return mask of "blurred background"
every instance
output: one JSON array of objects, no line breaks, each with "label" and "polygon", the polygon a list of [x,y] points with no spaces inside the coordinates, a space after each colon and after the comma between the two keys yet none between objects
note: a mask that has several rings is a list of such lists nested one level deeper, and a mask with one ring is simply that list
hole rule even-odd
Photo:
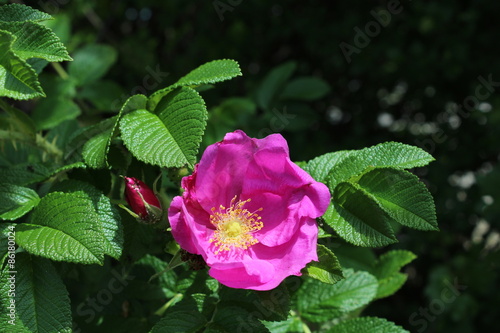
[{"label": "blurred background", "polygon": [[[421,232],[402,228],[398,235],[399,243],[389,248],[410,250],[419,258],[406,267],[408,282],[395,296],[375,302],[364,314],[382,316],[414,332],[471,332],[488,331],[496,324],[500,304],[499,279],[500,157],[500,69],[498,41],[500,2],[491,0],[463,1],[414,1],[408,0],[328,2],[316,0],[306,1],[223,0],[195,1],[176,0],[154,1],[39,0],[22,2],[57,17],[50,24],[67,46],[75,61],[89,62],[89,69],[100,71],[101,80],[89,82],[84,78],[70,90],[61,82],[43,84],[53,79],[58,67],[48,68],[41,78],[43,86],[55,89],[46,100],[35,105],[33,115],[51,113],[52,117],[43,116],[42,130],[79,116],[85,125],[115,114],[127,97],[139,93],[147,95],[174,82],[194,68],[211,60],[229,58],[239,62],[244,75],[201,92],[211,113],[203,146],[219,141],[226,132],[240,128],[256,138],[278,131],[288,140],[293,161],[304,161],[331,151],[362,148],[386,141],[396,141],[419,146],[437,158],[427,167],[414,170],[425,182],[435,198],[440,232]],[[389,249],[376,249],[381,254]]]}]

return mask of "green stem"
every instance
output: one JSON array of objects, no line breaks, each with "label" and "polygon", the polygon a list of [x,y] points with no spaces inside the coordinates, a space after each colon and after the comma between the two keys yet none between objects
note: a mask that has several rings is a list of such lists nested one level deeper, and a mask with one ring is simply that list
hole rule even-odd
[{"label": "green stem", "polygon": [[303,322],[302,327],[304,331],[304,333],[311,333],[311,331],[308,326],[304,323]]},{"label": "green stem", "polygon": [[58,63],[52,62],[51,64],[52,66],[63,80],[65,80],[69,79],[69,76],[62,66]]},{"label": "green stem", "polygon": [[183,296],[184,295],[179,293],[179,294],[174,295],[171,299],[155,312],[154,314],[159,316],[163,316],[164,312],[175,302],[178,300],[182,299]]},{"label": "green stem", "polygon": [[149,279],[148,283],[162,274],[174,268],[183,264],[184,262],[181,258],[181,250],[179,249],[167,266],[164,270],[154,275]]},{"label": "green stem", "polygon": [[50,142],[40,134],[36,132],[36,128],[32,119],[22,111],[11,105],[3,99],[0,99],[0,108],[7,112],[10,117],[8,119],[14,130],[4,130],[0,131],[0,139],[9,140],[14,140],[26,143],[44,151],[51,156],[55,157],[56,161],[60,161],[63,156],[63,151],[52,142]]},{"label": "green stem", "polygon": [[52,143],[47,141],[46,138],[42,137],[40,134],[36,134],[36,146],[51,155],[55,157],[57,162],[62,160],[63,155],[63,151],[52,142]]}]

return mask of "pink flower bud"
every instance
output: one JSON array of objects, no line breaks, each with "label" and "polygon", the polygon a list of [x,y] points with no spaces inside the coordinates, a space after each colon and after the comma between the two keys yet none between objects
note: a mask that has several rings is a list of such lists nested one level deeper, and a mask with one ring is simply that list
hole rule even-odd
[{"label": "pink flower bud", "polygon": [[142,222],[150,224],[158,222],[160,220],[162,213],[161,205],[158,199],[152,190],[142,181],[132,177],[123,177],[125,181],[125,197],[133,212],[138,215],[137,217]]}]

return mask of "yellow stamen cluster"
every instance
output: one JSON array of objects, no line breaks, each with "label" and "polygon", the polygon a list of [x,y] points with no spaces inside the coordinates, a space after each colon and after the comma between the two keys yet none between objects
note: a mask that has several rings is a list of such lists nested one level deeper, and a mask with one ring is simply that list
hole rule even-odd
[{"label": "yellow stamen cluster", "polygon": [[236,201],[236,196],[231,200],[229,208],[220,205],[217,213],[215,207],[211,208],[213,214],[209,217],[211,222],[216,228],[210,240],[217,248],[215,255],[223,251],[228,251],[234,248],[247,249],[259,241],[251,234],[263,228],[261,217],[255,212],[264,210],[261,208],[254,212],[250,212],[242,207],[247,203],[251,201],[251,198],[244,201]]}]

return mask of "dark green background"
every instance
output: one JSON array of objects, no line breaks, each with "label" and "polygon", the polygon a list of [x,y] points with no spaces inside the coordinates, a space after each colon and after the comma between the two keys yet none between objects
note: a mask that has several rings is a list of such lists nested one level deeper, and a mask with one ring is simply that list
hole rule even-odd
[{"label": "dark green background", "polygon": [[[219,134],[239,127],[256,136],[272,120],[274,110],[286,110],[295,117],[280,132],[289,142],[293,160],[307,160],[324,153],[344,149],[356,149],[391,140],[420,146],[434,155],[436,161],[427,167],[414,171],[425,181],[435,198],[441,232],[423,232],[401,229],[398,236],[400,243],[390,247],[412,250],[419,258],[407,267],[408,282],[395,296],[375,302],[364,313],[385,317],[414,332],[480,332],[495,327],[500,300],[498,266],[499,193],[500,171],[498,165],[500,141],[499,83],[487,94],[480,77],[500,83],[498,51],[500,1],[400,1],[400,13],[390,15],[390,23],[383,28],[375,21],[372,13],[387,9],[387,1],[268,1],[258,0],[184,1],[54,1],[28,1],[24,3],[59,17],[64,14],[70,27],[65,42],[71,52],[85,44],[97,42],[110,45],[118,51],[118,59],[105,78],[114,81],[126,95],[139,92],[150,67],[169,74],[155,88],[166,86],[201,64],[215,59],[230,58],[240,63],[244,75],[202,93],[209,110],[236,96],[255,102],[257,92],[267,73],[290,60],[297,63],[293,77],[316,76],[326,81],[331,88],[327,95],[300,105],[276,100],[269,109],[259,108],[212,116],[204,145],[222,138]],[[355,44],[357,31],[365,31],[367,25],[375,30],[366,45]],[[359,47],[348,63],[339,46],[342,42]],[[91,124],[109,113],[84,113],[83,121]],[[456,112],[454,106],[477,100],[480,104],[472,105],[469,112]],[[490,227],[484,234],[478,233],[478,225]],[[376,250],[381,253],[389,249]]]}]

